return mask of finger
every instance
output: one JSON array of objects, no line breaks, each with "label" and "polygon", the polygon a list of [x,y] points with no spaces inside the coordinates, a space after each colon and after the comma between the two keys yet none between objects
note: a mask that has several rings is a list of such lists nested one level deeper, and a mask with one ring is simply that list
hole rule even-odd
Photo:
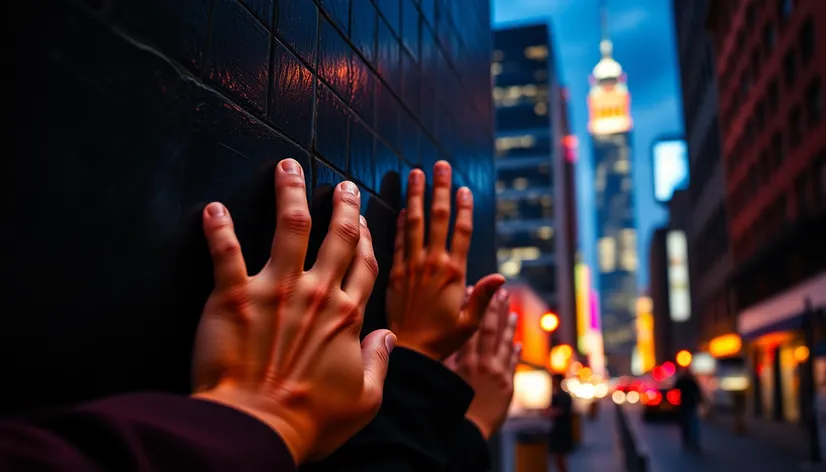
[{"label": "finger", "polygon": [[502,289],[496,293],[496,297],[502,296],[501,303],[496,317],[497,319],[497,333],[495,342],[497,346],[502,340],[504,330],[506,326],[511,313],[510,308],[510,293],[503,289]]},{"label": "finger", "polygon": [[479,359],[478,350],[478,331],[471,336],[459,350],[457,353],[457,364],[458,370],[464,373],[469,373],[475,370]]},{"label": "finger", "polygon": [[247,271],[239,243],[234,230],[234,226],[228,211],[224,205],[216,201],[206,206],[203,211],[203,228],[208,244],[213,264],[213,269],[215,288],[220,289],[231,288],[243,284],[247,279]]},{"label": "finger", "polygon": [[452,170],[450,164],[445,161],[438,161],[434,166],[434,183],[433,198],[431,208],[431,215],[428,248],[429,252],[437,252],[446,251],[447,236],[449,229],[451,210],[451,196]]},{"label": "finger", "polygon": [[424,173],[418,169],[414,169],[409,173],[408,184],[407,206],[405,226],[405,238],[407,254],[411,258],[416,257],[420,257],[423,249],[424,227],[424,196],[425,184]]},{"label": "finger", "polygon": [[506,362],[510,359],[515,349],[514,344],[514,337],[518,321],[518,317],[515,313],[510,315],[504,331],[502,339],[499,345],[499,349],[497,354],[497,358],[502,359]]},{"label": "finger", "polygon": [[497,350],[497,339],[499,336],[499,315],[501,311],[502,300],[507,296],[507,292],[503,289],[499,289],[491,300],[485,311],[479,327],[479,349],[480,355],[489,354],[495,354]]},{"label": "finger", "polygon": [[331,283],[333,287],[341,287],[342,281],[350,266],[361,238],[360,219],[360,201],[358,188],[353,182],[345,181],[336,187],[333,198],[333,213],[328,232],[320,249],[317,261],[312,271],[318,274],[322,279]]},{"label": "finger", "polygon": [[393,268],[400,267],[404,264],[405,258],[405,228],[406,210],[402,209],[397,218],[396,232],[394,242],[394,249]]},{"label": "finger", "polygon": [[302,273],[311,229],[311,219],[307,202],[304,174],[300,164],[292,159],[285,159],[276,166],[275,177],[276,209],[276,228],[271,250],[271,258],[267,265],[276,277],[291,277]]},{"label": "finger", "polygon": [[471,323],[478,324],[484,315],[486,309],[495,293],[505,282],[504,277],[499,274],[491,274],[481,279],[474,287],[464,311],[470,318]]},{"label": "finger", "polygon": [[344,286],[344,290],[357,304],[363,308],[366,304],[372,291],[374,284],[379,272],[378,264],[374,253],[372,239],[366,220],[363,216],[360,216],[360,239],[358,244],[356,260],[353,264],[347,276]]},{"label": "finger", "polygon": [[393,333],[388,330],[377,330],[368,334],[361,343],[361,349],[364,368],[364,378],[365,392],[368,398],[371,403],[380,404],[389,362],[390,354],[395,346],[397,338]]},{"label": "finger", "polygon": [[463,306],[466,305],[473,290],[473,286],[467,286],[466,289],[465,296],[463,302]]},{"label": "finger", "polygon": [[521,358],[522,348],[521,344],[517,344],[513,350],[511,355],[510,366],[510,371],[512,374],[515,373],[517,367]]},{"label": "finger", "polygon": [[467,259],[473,228],[473,197],[471,191],[466,187],[462,187],[457,191],[456,198],[456,204],[457,208],[453,236],[451,244],[451,253],[455,261],[459,263],[461,267],[466,267]]}]

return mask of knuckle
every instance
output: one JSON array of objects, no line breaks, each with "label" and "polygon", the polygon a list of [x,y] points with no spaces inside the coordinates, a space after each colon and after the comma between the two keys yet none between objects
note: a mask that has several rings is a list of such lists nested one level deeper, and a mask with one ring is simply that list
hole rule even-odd
[{"label": "knuckle", "polygon": [[461,221],[456,221],[454,229],[454,233],[464,236],[468,237],[472,235],[473,229],[473,225],[471,221],[467,220],[463,220]]},{"label": "knuckle", "polygon": [[356,325],[360,324],[361,318],[361,312],[357,303],[349,297],[342,297],[340,300],[338,305],[344,324],[348,326]]},{"label": "knuckle", "polygon": [[360,200],[356,196],[349,194],[342,194],[340,198],[341,203],[350,207],[358,211],[360,210]]},{"label": "knuckle", "polygon": [[377,260],[375,256],[372,251],[364,251],[361,256],[363,262],[368,271],[373,279],[377,278],[379,274],[379,265]]},{"label": "knuckle", "polygon": [[227,239],[216,243],[211,250],[212,257],[221,259],[228,258],[234,258],[240,255],[241,251],[239,243],[233,239]]},{"label": "knuckle", "polygon": [[281,227],[292,233],[299,234],[306,234],[310,231],[312,220],[310,214],[303,210],[294,210],[283,213],[278,223],[277,227]]},{"label": "knuckle", "polygon": [[446,220],[450,217],[451,211],[450,207],[446,205],[434,205],[431,210],[431,215],[434,220]]},{"label": "knuckle", "polygon": [[352,222],[346,221],[339,221],[334,226],[334,234],[344,242],[350,246],[354,247],[358,244],[360,237],[360,230],[358,225]]},{"label": "knuckle", "polygon": [[413,226],[421,225],[423,222],[423,216],[421,212],[408,212],[406,219],[406,224]]},{"label": "knuckle", "polygon": [[308,289],[307,297],[309,298],[311,305],[321,307],[329,305],[332,294],[331,286],[324,283],[317,283]]}]

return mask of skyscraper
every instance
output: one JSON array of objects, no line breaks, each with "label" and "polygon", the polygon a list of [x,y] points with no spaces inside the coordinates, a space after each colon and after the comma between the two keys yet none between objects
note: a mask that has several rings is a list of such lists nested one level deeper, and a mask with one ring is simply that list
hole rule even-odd
[{"label": "skyscraper", "polygon": [[609,370],[613,373],[629,373],[635,342],[636,273],[637,269],[636,233],[633,209],[633,188],[632,184],[630,134],[633,126],[630,109],[630,96],[622,66],[612,57],[613,47],[607,32],[607,9],[603,1],[600,9],[602,37],[600,48],[602,57],[592,71],[592,85],[588,97],[589,119],[589,132],[592,138],[596,216],[597,254],[598,258],[596,272],[598,277],[605,352]]},{"label": "skyscraper", "polygon": [[497,225],[498,261],[500,270],[509,280],[530,286],[551,309],[558,313],[562,321],[557,336],[559,341],[573,343],[575,336],[573,291],[570,278],[573,261],[567,251],[572,233],[566,230],[568,217],[564,205],[570,200],[564,184],[565,168],[572,151],[566,145],[567,127],[564,94],[558,81],[548,26],[543,24],[495,30],[492,70],[495,81],[493,93],[496,115]]}]

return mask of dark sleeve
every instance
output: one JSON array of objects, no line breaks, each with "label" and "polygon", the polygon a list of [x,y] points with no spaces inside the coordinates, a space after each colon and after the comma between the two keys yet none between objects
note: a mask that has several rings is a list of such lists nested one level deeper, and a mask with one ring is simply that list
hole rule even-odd
[{"label": "dark sleeve", "polygon": [[301,472],[334,471],[389,471],[398,472],[419,471],[436,472],[444,469],[454,436],[464,419],[464,415],[473,396],[473,391],[463,380],[440,363],[413,351],[397,347],[391,355],[382,404],[376,418],[366,427],[331,456],[323,461],[302,466]]},{"label": "dark sleeve", "polygon": [[267,426],[249,415],[213,402],[164,394],[137,394],[111,398],[26,420],[12,420],[0,422],[0,470],[121,471],[131,470],[138,471],[268,471],[279,472],[296,470],[291,454],[277,434]]},{"label": "dark sleeve", "polygon": [[488,444],[477,427],[470,421],[465,419],[461,424],[456,434],[455,434],[452,448],[449,453],[447,466],[445,470],[450,471],[473,472],[485,472],[489,470],[491,464]]}]

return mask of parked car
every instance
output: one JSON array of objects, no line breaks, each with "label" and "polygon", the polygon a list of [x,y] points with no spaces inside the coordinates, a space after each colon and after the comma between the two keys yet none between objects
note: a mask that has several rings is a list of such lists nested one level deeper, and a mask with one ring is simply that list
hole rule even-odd
[{"label": "parked car", "polygon": [[641,402],[643,405],[643,420],[647,422],[660,421],[676,421],[679,417],[681,406],[681,402],[680,391],[672,386],[674,385],[653,383],[646,386],[643,390],[641,396]]}]

